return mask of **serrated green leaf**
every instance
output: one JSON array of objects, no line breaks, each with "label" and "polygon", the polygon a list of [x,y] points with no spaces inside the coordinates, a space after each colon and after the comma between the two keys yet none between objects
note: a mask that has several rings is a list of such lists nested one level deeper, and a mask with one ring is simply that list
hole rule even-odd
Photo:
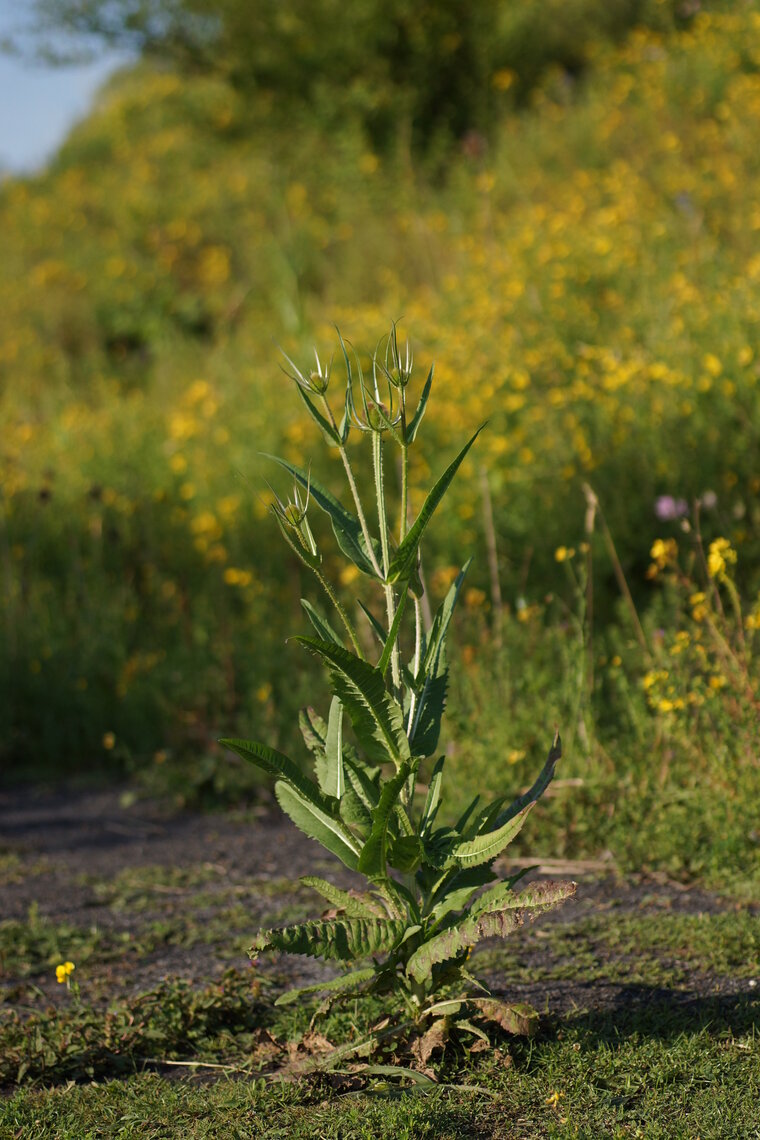
[{"label": "serrated green leaf", "polygon": [[500,827],[522,811],[529,805],[534,804],[543,794],[553,778],[557,762],[561,759],[562,753],[560,734],[556,733],[546,762],[541,772],[530,789],[514,800],[507,809],[499,814],[495,821],[495,826]]},{"label": "serrated green leaf", "polygon": [[388,582],[406,581],[416,567],[418,548],[423,534],[435,511],[445,494],[459,467],[485,425],[484,423],[476,432],[438,480],[429,493],[417,518],[396,552],[389,568]]},{"label": "serrated green leaf", "polygon": [[284,782],[321,811],[330,814],[333,805],[316,784],[306,776],[301,771],[287,756],[261,743],[233,738],[222,738],[219,743],[237,753],[242,758],[260,768],[273,778]]},{"label": "serrated green leaf", "polygon": [[509,1004],[493,998],[474,998],[469,1002],[483,1019],[498,1025],[507,1032],[515,1035],[532,1037],[537,1033],[539,1026],[539,1013],[532,1007],[524,1003],[515,1003]]},{"label": "serrated green leaf", "polygon": [[343,770],[347,777],[346,787],[340,802],[340,815],[344,822],[364,841],[369,835],[372,824],[371,815],[367,807],[355,790],[346,764]]},{"label": "serrated green leaf", "polygon": [[465,867],[493,861],[518,834],[535,804],[530,802],[521,812],[493,831],[481,834],[471,840],[461,841],[452,845],[449,854],[451,863]]},{"label": "serrated green leaf", "polygon": [[424,416],[432,385],[434,370],[434,363],[430,368],[417,408],[412,419],[408,425],[406,431],[406,440],[407,444],[413,443],[415,439]]},{"label": "serrated green leaf", "polygon": [[441,723],[446,704],[448,689],[448,670],[444,670],[441,675],[431,678],[426,678],[415,716],[415,722],[410,737],[410,744],[415,755],[421,757],[428,756],[436,750],[439,740]]},{"label": "serrated green leaf", "polygon": [[372,831],[359,856],[358,869],[370,879],[386,879],[387,872],[388,825],[397,801],[408,775],[409,769],[408,764],[404,764],[394,777],[386,782],[382,788],[379,803],[372,813]]},{"label": "serrated green leaf", "polygon": [[442,659],[445,652],[446,638],[450,624],[466,574],[473,559],[468,559],[447,592],[446,596],[435,614],[422,661],[421,673],[425,675],[430,674],[434,676],[438,675],[445,663]]},{"label": "serrated green leaf", "polygon": [[367,768],[350,757],[345,757],[344,770],[348,781],[370,816],[373,809],[377,806],[380,796],[380,790],[376,781]]},{"label": "serrated green leaf", "polygon": [[299,881],[305,885],[311,888],[334,907],[343,910],[348,917],[365,918],[384,917],[377,901],[367,894],[356,895],[337,887],[325,880],[314,876],[302,876]]},{"label": "serrated green leaf", "polygon": [[327,727],[324,721],[311,706],[298,712],[299,726],[306,746],[312,753],[324,752]]},{"label": "serrated green leaf", "polygon": [[535,885],[536,891],[527,897],[521,908],[518,903],[522,895],[517,896],[518,905],[470,916],[463,921],[457,920],[455,925],[432,936],[410,958],[407,964],[407,973],[417,981],[422,981],[429,976],[434,966],[452,960],[487,937],[505,937],[524,923],[526,916],[533,917],[575,893],[575,883],[542,883]]},{"label": "serrated green leaf", "polygon": [[389,861],[393,867],[406,874],[412,873],[419,866],[424,855],[424,849],[420,837],[416,835],[405,835],[394,839],[391,844],[389,856]]},{"label": "serrated green leaf", "polygon": [[341,504],[334,495],[302,469],[279,457],[264,453],[265,457],[277,463],[290,473],[304,489],[308,488],[312,499],[327,514],[330,519],[337,543],[342,551],[358,569],[370,577],[378,578],[367,551],[359,520]]},{"label": "serrated green leaf", "polygon": [[302,598],[301,604],[315,630],[320,638],[325,641],[331,641],[340,646],[344,646],[341,638],[337,633],[328,620],[320,611],[320,610],[307,600]]},{"label": "serrated green leaf", "polygon": [[325,746],[325,783],[322,788],[325,793],[340,800],[344,792],[345,786],[343,763],[343,707],[339,697],[333,697],[330,708]]},{"label": "serrated green leaf", "polygon": [[356,993],[376,977],[376,970],[372,967],[368,967],[331,980],[291,990],[279,996],[274,1002],[275,1006],[287,1005],[299,1000],[305,995],[324,992],[334,995],[346,995]]},{"label": "serrated green leaf", "polygon": [[377,666],[378,671],[384,676],[390,663],[393,649],[396,643],[406,605],[408,593],[407,589],[404,589],[401,595],[390,631],[385,641],[382,654]]},{"label": "serrated green leaf", "polygon": [[357,841],[342,822],[313,803],[288,784],[278,781],[275,785],[275,794],[281,808],[304,834],[320,842],[325,849],[336,855],[345,865],[356,870],[358,863],[359,847]]},{"label": "serrated green leaf", "polygon": [[402,710],[393,697],[387,692],[382,674],[370,665],[343,648],[316,639],[300,636],[295,639],[320,656],[330,669],[334,691],[340,698],[350,718],[360,745],[371,759],[382,763],[390,759],[398,766],[412,757],[404,726]]},{"label": "serrated green leaf", "polygon": [[440,802],[443,770],[445,762],[445,756],[441,756],[436,763],[432,771],[420,824],[420,833],[423,837],[428,834],[435,819]]},{"label": "serrated green leaf", "polygon": [[399,919],[341,919],[313,921],[259,932],[249,952],[252,958],[265,951],[271,950],[341,961],[355,961],[372,955],[391,951],[400,942],[406,928],[406,921]]},{"label": "serrated green leaf", "polygon": [[373,631],[376,635],[381,645],[384,646],[387,639],[387,634],[384,628],[381,624],[362,601],[361,599],[358,599],[358,604],[366,616]]}]

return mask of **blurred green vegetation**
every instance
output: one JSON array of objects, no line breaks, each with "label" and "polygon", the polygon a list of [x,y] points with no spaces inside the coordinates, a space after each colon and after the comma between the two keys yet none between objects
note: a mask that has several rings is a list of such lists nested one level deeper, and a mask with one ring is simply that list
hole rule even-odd
[{"label": "blurred green vegetation", "polygon": [[[6,769],[37,775],[140,772],[143,780],[187,799],[235,795],[251,781],[214,743],[220,733],[255,736],[287,751],[294,741],[294,710],[319,692],[309,663],[284,640],[303,625],[298,598],[310,588],[275,537],[262,450],[318,460],[319,446],[278,366],[278,343],[297,361],[335,345],[333,322],[359,347],[371,350],[392,317],[403,317],[422,371],[435,358],[436,380],[412,502],[477,423],[490,420],[447,514],[432,530],[428,583],[437,597],[460,550],[476,550],[469,612],[460,624],[463,677],[451,693],[451,748],[464,718],[478,718],[483,746],[461,768],[502,790],[506,754],[516,784],[532,770],[557,720],[566,730],[569,786],[551,838],[569,852],[599,850],[617,817],[632,827],[645,806],[680,823],[660,828],[662,850],[627,840],[630,860],[648,857],[687,871],[686,836],[698,807],[713,873],[724,856],[755,852],[744,802],[757,793],[757,710],[727,663],[672,654],[669,680],[654,702],[643,682],[694,616],[683,581],[707,592],[717,631],[752,678],[751,628],[760,578],[760,359],[757,346],[760,117],[760,4],[602,5],[577,1],[536,25],[546,5],[492,5],[510,34],[490,34],[480,5],[462,24],[463,44],[488,43],[488,59],[471,76],[483,107],[438,123],[407,105],[388,104],[393,138],[351,108],[356,93],[338,67],[332,106],[316,92],[338,50],[320,42],[314,83],[293,103],[303,58],[282,63],[307,16],[295,6],[259,7],[262,21],[295,14],[271,45],[278,98],[255,97],[228,69],[182,61],[155,43],[144,60],[116,77],[44,173],[0,185],[4,254],[0,267],[0,565],[5,601],[0,619],[0,747]],[[459,4],[441,5],[403,80],[384,77],[401,101],[430,95],[426,77]],[[721,584],[708,586],[700,552],[719,535],[733,544],[743,615],[738,619]],[[362,76],[385,58],[376,4],[352,7],[338,28],[325,1],[315,14],[338,37],[366,16]],[[495,642],[480,468],[487,470],[504,605],[501,649]],[[600,523],[587,535],[585,483],[595,490],[647,636],[641,645]],[[678,589],[648,576],[652,542],[678,536],[688,568]],[[660,706],[688,689],[696,671],[727,678],[708,711]],[[581,590],[554,553],[589,542],[594,596]],[[662,496],[700,506],[702,544],[676,520],[656,517]],[[408,131],[411,121],[424,133],[419,148]]]}]

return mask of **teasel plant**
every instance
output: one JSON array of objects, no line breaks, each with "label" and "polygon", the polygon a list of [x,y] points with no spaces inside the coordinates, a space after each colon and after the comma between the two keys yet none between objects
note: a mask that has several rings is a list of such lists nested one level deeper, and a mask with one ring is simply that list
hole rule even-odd
[{"label": "teasel plant", "polygon": [[[263,743],[227,738],[220,742],[271,777],[278,804],[295,825],[363,879],[365,888],[346,890],[314,875],[300,880],[328,904],[325,917],[258,932],[249,953],[254,960],[266,950],[305,955],[340,964],[338,977],[282,994],[278,1005],[320,994],[317,1016],[337,1001],[369,994],[385,995],[396,1012],[364,1039],[335,1048],[326,1065],[352,1055],[372,1059],[403,1043],[421,1069],[450,1039],[485,1049],[496,1026],[511,1033],[534,1033],[538,1015],[530,1007],[497,999],[470,972],[471,949],[484,938],[503,937],[575,894],[574,882],[534,881],[516,891],[523,872],[499,879],[493,865],[518,834],[552,779],[562,751],[555,733],[545,764],[532,786],[515,797],[505,794],[482,806],[477,795],[453,825],[442,821],[445,757],[437,751],[448,686],[447,637],[470,561],[465,562],[429,624],[424,621],[421,545],[430,523],[484,426],[479,427],[430,488],[415,519],[410,522],[409,459],[428,406],[435,372],[431,366],[417,400],[408,401],[415,363],[408,340],[402,346],[395,323],[373,354],[365,373],[358,355],[338,332],[337,355],[345,375],[336,415],[332,363],[303,370],[285,356],[286,370],[305,408],[339,458],[348,491],[347,506],[303,466],[269,456],[294,482],[288,501],[275,496],[272,511],[286,544],[317,580],[331,609],[301,600],[313,632],[294,639],[326,668],[332,697],[324,716],[311,707],[300,712],[300,728],[313,771]],[[327,515],[339,553],[366,581],[367,593],[351,614],[325,569],[325,558],[308,519],[315,509]],[[369,452],[374,500],[372,516],[365,510],[348,441],[353,432]],[[391,526],[387,453],[397,450],[400,491]]]}]

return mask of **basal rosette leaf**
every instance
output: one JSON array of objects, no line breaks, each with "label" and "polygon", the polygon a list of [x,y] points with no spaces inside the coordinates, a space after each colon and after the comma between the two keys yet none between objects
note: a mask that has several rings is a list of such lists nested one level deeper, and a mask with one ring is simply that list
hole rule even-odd
[{"label": "basal rosette leaf", "polygon": [[526,917],[532,918],[573,895],[577,886],[574,882],[548,883],[536,884],[534,888],[502,903],[499,908],[465,918],[453,926],[436,934],[420,946],[410,958],[407,964],[407,974],[420,983],[430,975],[434,966],[449,961],[484,939],[490,937],[506,937],[524,923]]},{"label": "basal rosette leaf", "polygon": [[325,880],[315,876],[301,876],[300,882],[310,887],[335,908],[344,912],[347,917],[364,918],[385,917],[383,906],[377,898],[367,893],[361,894],[352,893],[337,887]]},{"label": "basal rosette leaf", "polygon": [[367,967],[325,982],[318,983],[290,990],[279,996],[273,1003],[277,1006],[288,1005],[300,1000],[305,996],[317,993],[326,993],[336,997],[357,994],[376,978],[377,973],[374,967]]},{"label": "basal rosette leaf", "polygon": [[506,1032],[515,1035],[532,1037],[538,1032],[539,1024],[539,1014],[533,1007],[524,1003],[507,1003],[491,998],[475,998],[469,1000],[469,1005],[475,1008],[481,1019],[496,1024]]},{"label": "basal rosette leaf", "polygon": [[312,921],[259,932],[249,952],[252,958],[265,951],[271,950],[341,961],[355,961],[392,951],[401,941],[407,925],[403,920],[371,918],[339,918],[331,920]]}]

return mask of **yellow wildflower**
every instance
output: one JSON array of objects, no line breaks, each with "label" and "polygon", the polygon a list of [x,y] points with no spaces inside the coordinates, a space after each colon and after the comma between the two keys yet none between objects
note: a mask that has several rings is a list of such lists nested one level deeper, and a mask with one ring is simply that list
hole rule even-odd
[{"label": "yellow wildflower", "polygon": [[707,561],[708,574],[714,579],[722,579],[726,577],[728,565],[736,564],[737,554],[726,538],[717,538],[710,545]]},{"label": "yellow wildflower", "polygon": [[74,971],[75,967],[74,963],[70,961],[66,961],[65,963],[59,964],[56,968],[56,979],[59,984],[62,984],[67,981],[72,972]]}]

